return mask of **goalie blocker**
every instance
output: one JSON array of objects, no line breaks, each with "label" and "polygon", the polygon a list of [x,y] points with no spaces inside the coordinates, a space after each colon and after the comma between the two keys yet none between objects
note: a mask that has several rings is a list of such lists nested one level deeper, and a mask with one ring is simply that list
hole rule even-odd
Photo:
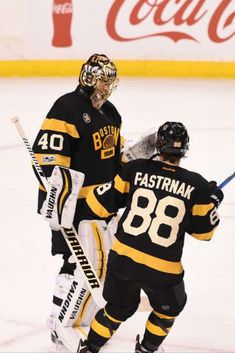
[{"label": "goalie blocker", "polygon": [[83,184],[85,175],[83,173],[67,168],[59,166],[55,166],[52,172],[52,174],[49,180],[49,187],[46,199],[41,210],[42,215],[44,220],[48,221],[50,226],[54,230],[60,230],[60,227],[68,228],[72,227],[74,218],[78,195]]}]

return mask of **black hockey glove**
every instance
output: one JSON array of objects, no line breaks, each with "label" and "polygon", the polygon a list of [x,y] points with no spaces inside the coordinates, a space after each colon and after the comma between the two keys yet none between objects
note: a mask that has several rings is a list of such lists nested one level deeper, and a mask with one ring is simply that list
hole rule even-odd
[{"label": "black hockey glove", "polygon": [[216,181],[211,181],[209,182],[211,189],[211,199],[212,201],[215,205],[218,208],[224,197],[224,195],[222,191],[217,185]]}]

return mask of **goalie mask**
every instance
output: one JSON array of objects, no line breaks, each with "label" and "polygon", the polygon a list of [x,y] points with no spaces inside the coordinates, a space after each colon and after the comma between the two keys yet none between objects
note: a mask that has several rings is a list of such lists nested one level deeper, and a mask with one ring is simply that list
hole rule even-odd
[{"label": "goalie mask", "polygon": [[178,122],[166,122],[160,127],[157,133],[157,138],[156,147],[158,154],[166,154],[175,156],[181,158],[185,155],[189,147],[189,137],[187,131],[185,127],[182,123]]},{"label": "goalie mask", "polygon": [[98,110],[116,88],[118,83],[117,74],[117,70],[115,65],[106,55],[102,54],[95,54],[90,57],[86,63],[82,66],[79,78],[79,83],[90,93],[90,97],[93,105]]}]

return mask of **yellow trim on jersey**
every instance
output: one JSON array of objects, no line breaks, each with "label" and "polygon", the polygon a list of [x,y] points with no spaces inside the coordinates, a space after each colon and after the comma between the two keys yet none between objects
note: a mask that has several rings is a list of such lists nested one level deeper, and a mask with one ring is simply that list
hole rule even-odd
[{"label": "yellow trim on jersey", "polygon": [[98,216],[102,218],[105,218],[110,216],[114,213],[109,213],[96,198],[93,191],[91,191],[87,197],[86,201],[91,210]]},{"label": "yellow trim on jersey", "polygon": [[126,139],[125,137],[121,136],[120,137],[120,148],[121,150],[124,146]]},{"label": "yellow trim on jersey", "polygon": [[[149,321],[147,321],[146,326],[147,330],[154,335],[161,336],[167,336],[167,333],[160,327],[153,324]],[[169,328],[166,328],[167,331],[169,331]]]},{"label": "yellow trim on jersey", "polygon": [[95,319],[92,321],[91,328],[93,330],[99,335],[106,338],[110,338],[111,336],[110,330],[106,327],[101,324]]},{"label": "yellow trim on jersey", "polygon": [[[64,156],[59,154],[46,154],[36,153],[35,156],[36,157],[39,164],[42,165],[60,165],[66,167],[70,167],[71,162],[71,158],[69,157]],[[52,162],[44,161],[43,162],[43,158],[51,158],[49,157],[54,157],[54,159]]]},{"label": "yellow trim on jersey", "polygon": [[[78,196],[78,199],[83,199],[87,198],[88,193],[93,190],[97,187],[101,185],[102,184],[96,184],[98,185],[94,185],[83,187],[81,189]],[[40,185],[39,184],[39,189],[43,191],[46,191],[44,187]]]},{"label": "yellow trim on jersey", "polygon": [[119,255],[126,256],[132,259],[133,261],[146,266],[155,270],[160,271],[165,273],[176,274],[180,274],[183,272],[183,268],[181,262],[176,262],[164,260],[151,255],[145,253],[131,247],[122,243],[117,239],[115,239],[112,249],[113,250],[119,254]]},{"label": "yellow trim on jersey", "polygon": [[113,317],[109,315],[105,309],[104,307],[104,312],[106,316],[107,316],[109,320],[114,322],[115,323],[121,323],[122,321],[115,319]]},{"label": "yellow trim on jersey", "polygon": [[99,186],[101,185],[99,184],[95,184],[97,185],[92,185],[84,187],[82,187],[79,193],[78,197],[79,199],[86,198],[89,192]]},{"label": "yellow trim on jersey", "polygon": [[117,190],[121,193],[128,193],[130,189],[130,183],[121,179],[122,178],[118,175],[117,175],[114,180],[114,186],[116,190]]},{"label": "yellow trim on jersey", "polygon": [[178,316],[170,316],[154,311],[153,310],[154,315],[155,315],[160,318],[163,319],[170,319],[168,320],[173,319],[174,319]]},{"label": "yellow trim on jersey", "polygon": [[128,163],[128,159],[126,158],[124,154],[122,154],[121,157],[121,162],[124,163]]},{"label": "yellow trim on jersey", "polygon": [[212,203],[208,204],[197,204],[192,207],[192,215],[195,216],[203,216],[207,215],[207,214],[210,210],[214,208],[214,204]]},{"label": "yellow trim on jersey", "polygon": [[214,228],[211,232],[199,234],[195,233],[191,234],[193,237],[199,240],[210,240],[212,237],[216,228]]},{"label": "yellow trim on jersey", "polygon": [[66,133],[74,138],[79,138],[80,136],[75,125],[71,124],[61,120],[55,119],[50,119],[46,118],[43,123],[41,129],[42,130],[49,130]]}]

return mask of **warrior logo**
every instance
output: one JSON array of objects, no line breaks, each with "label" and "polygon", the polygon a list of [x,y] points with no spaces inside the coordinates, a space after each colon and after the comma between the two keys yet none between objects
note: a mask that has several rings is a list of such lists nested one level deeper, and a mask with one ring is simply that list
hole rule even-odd
[{"label": "warrior logo", "polygon": [[74,254],[79,262],[80,266],[81,266],[88,281],[92,289],[93,288],[100,288],[100,284],[97,279],[96,275],[93,271],[87,259],[81,246],[72,229],[63,229],[63,230],[66,235],[68,240],[69,240],[69,244],[74,252]]}]

